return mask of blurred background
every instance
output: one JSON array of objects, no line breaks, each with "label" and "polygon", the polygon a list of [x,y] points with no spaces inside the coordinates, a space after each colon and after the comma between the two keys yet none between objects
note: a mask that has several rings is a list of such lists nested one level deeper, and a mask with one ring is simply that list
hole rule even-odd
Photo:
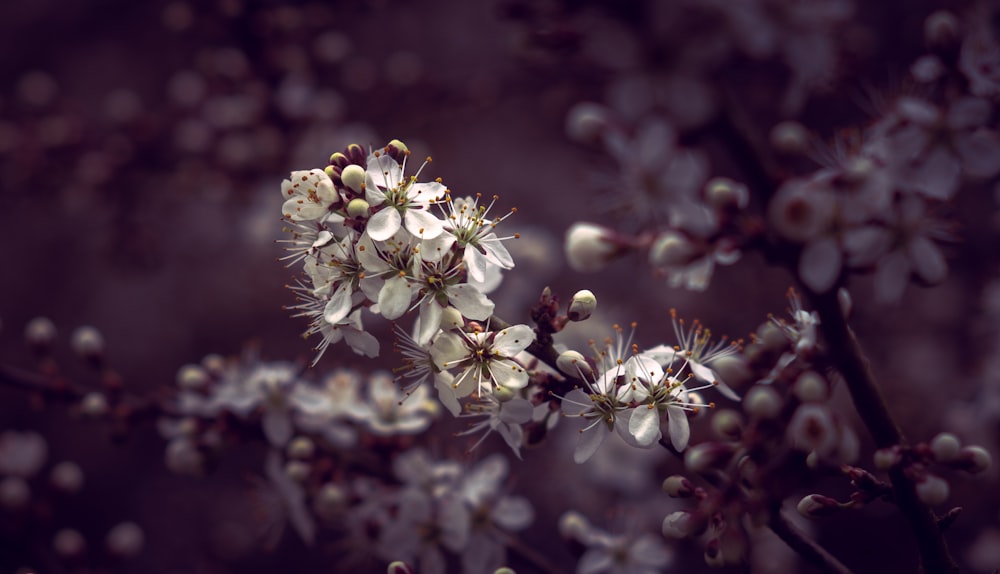
[{"label": "blurred background", "polygon": [[[631,126],[657,116],[676,126],[682,144],[703,150],[713,173],[741,179],[743,158],[735,157],[717,120],[722,107],[737,105],[762,139],[780,120],[799,119],[820,143],[876,119],[887,101],[912,89],[907,70],[925,50],[924,21],[935,9],[950,7],[967,22],[996,27],[997,16],[972,2],[724,1],[550,0],[283,2],[263,0],[121,1],[9,0],[0,9],[0,362],[31,369],[22,334],[29,319],[46,315],[59,329],[61,365],[84,385],[94,383],[68,350],[68,334],[79,325],[95,325],[107,340],[110,360],[129,390],[143,396],[173,383],[178,367],[212,353],[234,355],[253,342],[267,359],[312,359],[311,344],[298,336],[306,327],[281,307],[295,302],[286,286],[296,274],[275,259],[281,256],[280,183],[291,170],[324,167],[330,154],[353,142],[376,146],[398,137],[419,157],[433,155],[428,176],[442,178],[455,194],[499,195],[497,210],[519,209],[503,226],[522,237],[508,243],[517,265],[494,295],[498,314],[513,322],[527,321],[527,309],[547,284],[566,299],[577,289],[592,289],[600,301],[599,317],[568,332],[568,342],[608,336],[611,323],[639,322],[637,338],[644,347],[671,341],[670,307],[738,339],[787,307],[785,292],[795,278],[752,254],[718,272],[705,293],[670,288],[637,258],[616,262],[599,276],[570,272],[562,253],[562,234],[578,219],[627,226],[608,207],[616,202],[616,162],[598,147],[573,142],[565,130],[567,112],[578,102],[601,102]],[[253,477],[260,475],[263,445],[234,446],[216,472],[202,480],[173,476],[163,466],[163,443],[152,424],[132,430],[126,441],[109,441],[107,430],[62,407],[41,408],[24,393],[4,388],[0,390],[0,430],[36,430],[47,438],[49,463],[76,460],[87,478],[83,495],[57,502],[36,538],[44,547],[55,529],[70,525],[95,542],[124,519],[141,525],[147,542],[141,555],[114,567],[124,572],[331,572],[335,541],[309,549],[291,532],[269,550],[255,532],[274,526]],[[926,440],[945,427],[997,454],[1000,294],[993,182],[978,182],[945,210],[959,240],[946,248],[952,275],[934,288],[910,287],[897,305],[876,305],[867,278],[852,280],[856,326],[894,411],[912,440]],[[664,456],[597,460],[586,473],[550,450],[564,446],[560,437],[512,463],[517,491],[536,503],[536,520],[527,538],[571,572],[571,554],[556,543],[555,519],[571,507],[602,523],[656,531],[665,507],[649,510],[642,495],[680,465]],[[895,510],[884,503],[816,526],[817,538],[858,572],[898,571],[900,554],[913,556],[908,530]],[[1000,491],[993,471],[984,477],[955,477],[952,501],[966,509],[947,536],[965,568],[984,571],[1000,567]],[[317,369],[351,366],[367,371],[396,366],[392,353],[370,362],[340,346],[327,353]],[[755,571],[808,571],[778,545],[755,563]],[[697,544],[674,545],[677,571],[707,571]],[[436,440],[440,452],[461,453],[466,445],[442,432]],[[817,164],[804,161],[786,165],[787,173],[806,172]],[[855,417],[845,396],[839,396],[838,411]],[[0,570],[14,572],[18,564],[0,559]],[[860,425],[864,457],[872,450]],[[503,447],[490,438],[485,452]]]}]

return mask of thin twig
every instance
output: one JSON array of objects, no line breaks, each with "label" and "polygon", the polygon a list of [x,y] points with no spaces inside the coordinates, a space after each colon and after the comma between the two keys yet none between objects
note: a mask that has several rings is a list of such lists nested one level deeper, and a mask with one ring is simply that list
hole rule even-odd
[{"label": "thin twig", "polygon": [[851,570],[842,563],[835,557],[811,539],[785,516],[779,506],[773,509],[768,525],[777,536],[806,560],[827,574],[852,574]]}]

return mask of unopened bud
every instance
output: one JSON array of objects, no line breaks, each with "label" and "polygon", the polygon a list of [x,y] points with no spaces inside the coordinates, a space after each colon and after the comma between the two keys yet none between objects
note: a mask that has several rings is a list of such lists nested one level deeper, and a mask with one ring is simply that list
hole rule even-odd
[{"label": "unopened bud", "polygon": [[31,492],[28,484],[24,479],[14,476],[10,476],[0,481],[0,505],[9,510],[17,510],[26,506],[30,500]]},{"label": "unopened bud", "polygon": [[[345,167],[342,171],[340,176],[344,186],[357,193],[361,193],[364,184],[366,180],[366,170],[357,164],[352,164]],[[357,217],[355,214],[351,217]],[[350,211],[350,204],[348,208]]]},{"label": "unopened bud", "polygon": [[205,457],[191,440],[184,438],[177,438],[170,441],[167,446],[164,457],[165,464],[170,471],[180,475],[191,476],[199,476],[203,473]]},{"label": "unopened bud", "polygon": [[104,339],[100,332],[94,327],[90,326],[82,326],[74,330],[71,336],[71,348],[81,357],[87,359],[97,357],[104,353],[105,345]]},{"label": "unopened bud", "polygon": [[622,253],[622,249],[614,239],[614,232],[607,228],[591,223],[576,223],[568,230],[565,242],[565,253],[569,264],[574,270],[582,272],[594,272],[601,269],[614,258]]},{"label": "unopened bud", "polygon": [[897,465],[902,459],[902,455],[898,448],[894,447],[889,447],[876,450],[873,456],[873,462],[875,467],[880,470],[886,471]]},{"label": "unopened bud", "polygon": [[406,563],[401,561],[394,561],[388,565],[387,570],[387,574],[416,574],[416,571],[410,566]]},{"label": "unopened bud", "polygon": [[73,558],[82,555],[86,547],[85,538],[75,529],[66,528],[58,531],[53,538],[53,551],[61,558]]},{"label": "unopened bud", "polygon": [[827,384],[821,375],[813,371],[806,371],[799,376],[793,387],[793,391],[798,399],[803,402],[823,402],[827,397]]},{"label": "unopened bud", "polygon": [[771,129],[770,136],[771,145],[778,151],[790,155],[796,155],[801,154],[807,151],[809,146],[809,134],[805,127],[797,121],[790,120],[778,123]]},{"label": "unopened bud", "polygon": [[933,46],[945,46],[954,43],[959,37],[959,23],[958,19],[952,12],[945,10],[939,10],[928,16],[924,23],[924,37],[926,42]]},{"label": "unopened bud", "polygon": [[823,495],[815,494],[811,494],[801,499],[797,505],[797,511],[803,516],[810,518],[815,518],[829,515],[841,509],[840,503],[834,499]]},{"label": "unopened bud", "polygon": [[360,198],[355,198],[348,203],[347,208],[347,214],[352,218],[359,218],[366,217],[370,206],[369,206],[368,202]]},{"label": "unopened bud", "polygon": [[611,122],[610,115],[607,109],[599,104],[588,102],[582,102],[573,106],[567,114],[565,127],[567,135],[573,140],[584,143],[590,143],[598,141]]},{"label": "unopened bud", "polygon": [[587,536],[591,529],[590,523],[580,512],[568,511],[561,516],[558,523],[558,529],[561,536],[568,540],[572,540],[583,541]]},{"label": "unopened bud", "polygon": [[311,465],[305,462],[298,460],[291,460],[286,463],[285,470],[286,475],[295,482],[303,482],[309,477],[311,470]]},{"label": "unopened bud", "polygon": [[790,180],[780,188],[768,206],[768,219],[775,231],[787,239],[803,243],[808,242],[825,232],[831,223],[834,206],[834,197],[831,192],[810,186],[798,180]]},{"label": "unopened bud", "polygon": [[498,385],[493,392],[493,397],[499,402],[503,403],[507,402],[512,399],[516,396],[515,390],[502,385]]},{"label": "unopened bud", "polygon": [[930,443],[930,447],[937,461],[942,463],[949,462],[958,458],[961,448],[961,444],[958,438],[953,434],[944,432],[935,436]]},{"label": "unopened bud", "polygon": [[462,329],[465,325],[465,321],[460,311],[456,308],[452,306],[447,306],[442,312],[440,322],[440,328],[445,331],[456,329]]},{"label": "unopened bud", "polygon": [[40,350],[47,349],[54,341],[57,333],[55,325],[50,319],[43,317],[37,317],[29,322],[25,329],[25,338],[28,344],[33,348]]},{"label": "unopened bud", "polygon": [[782,399],[774,389],[768,385],[756,385],[749,390],[744,398],[743,405],[744,409],[750,416],[767,419],[773,418],[780,412],[782,405]]},{"label": "unopened bud", "polygon": [[935,506],[943,503],[949,498],[950,490],[948,483],[943,479],[935,475],[929,474],[916,484],[916,492],[921,501],[931,506]]},{"label": "unopened bud", "polygon": [[409,151],[408,147],[399,139],[393,139],[388,143],[386,147],[389,148],[390,152],[393,152],[397,154],[404,155],[408,153]]},{"label": "unopened bud", "polygon": [[829,410],[825,406],[809,403],[798,406],[787,427],[787,440],[796,448],[806,452],[829,453],[837,444],[837,433],[833,418]]},{"label": "unopened bud", "polygon": [[705,191],[705,197],[708,203],[717,209],[744,208],[747,204],[749,200],[749,192],[746,186],[741,183],[725,177],[715,177],[706,184]]},{"label": "unopened bud", "polygon": [[669,538],[682,539],[687,537],[692,534],[690,527],[691,517],[691,513],[687,511],[676,511],[666,516],[662,522],[661,531],[664,536]]},{"label": "unopened bud", "polygon": [[344,489],[334,483],[325,483],[320,489],[314,499],[314,508],[318,515],[327,520],[332,520],[343,510],[348,500],[348,496]]},{"label": "unopened bud", "polygon": [[741,354],[733,354],[720,357],[712,362],[711,367],[716,373],[720,381],[731,388],[735,391],[740,391],[750,384],[753,379],[753,372],[749,367],[745,357]]},{"label": "unopened bud", "polygon": [[179,369],[176,377],[176,381],[179,387],[183,389],[199,389],[203,388],[209,383],[210,379],[208,372],[199,365],[193,364],[188,364],[183,366]]},{"label": "unopened bud", "polygon": [[123,557],[133,557],[137,555],[142,551],[144,544],[144,534],[141,528],[136,524],[132,522],[123,522],[112,528],[108,533],[106,539],[106,544],[109,551],[114,554]]},{"label": "unopened bud", "polygon": [[299,436],[293,439],[287,446],[287,453],[290,458],[302,460],[312,458],[315,451],[315,445],[309,437]]},{"label": "unopened bud", "polygon": [[742,436],[743,428],[743,419],[739,412],[731,409],[721,409],[715,413],[711,420],[711,425],[714,432],[721,438],[727,440],[737,440]]},{"label": "unopened bud", "polygon": [[84,415],[91,417],[100,417],[106,415],[109,409],[106,397],[101,392],[88,392],[83,398],[81,402],[81,410]]},{"label": "unopened bud", "polygon": [[973,473],[978,473],[983,472],[989,468],[991,464],[991,455],[983,448],[979,446],[967,446],[960,450],[958,459],[963,463],[961,467],[968,472]]},{"label": "unopened bud", "polygon": [[563,373],[571,377],[585,377],[590,376],[593,372],[585,357],[579,352],[572,350],[568,350],[559,355],[556,362],[558,369]]},{"label": "unopened bud", "polygon": [[503,567],[496,569],[493,574],[517,574],[514,570],[509,567]]},{"label": "unopened bud", "polygon": [[670,496],[674,498],[686,498],[692,495],[694,491],[694,485],[686,477],[679,475],[672,475],[663,480],[662,487],[663,491]]},{"label": "unopened bud", "polygon": [[686,452],[684,458],[685,466],[689,471],[700,474],[721,463],[729,460],[731,453],[731,449],[722,443],[706,442],[689,448]]},{"label": "unopened bud", "polygon": [[582,321],[588,319],[597,307],[597,300],[595,295],[589,290],[580,290],[574,294],[568,308],[567,316],[572,321]]},{"label": "unopened bud", "polygon": [[82,489],[84,481],[84,475],[79,465],[73,462],[66,461],[58,464],[52,468],[50,476],[50,481],[53,487],[60,491],[67,493],[77,493]]},{"label": "unopened bud", "polygon": [[340,167],[345,167],[349,162],[349,158],[341,152],[335,152],[330,156],[329,160],[329,164],[334,165]]},{"label": "unopened bud", "polygon": [[657,237],[650,248],[649,257],[650,262],[654,267],[665,268],[682,266],[688,264],[699,254],[699,250],[684,234],[673,231],[666,231]]}]

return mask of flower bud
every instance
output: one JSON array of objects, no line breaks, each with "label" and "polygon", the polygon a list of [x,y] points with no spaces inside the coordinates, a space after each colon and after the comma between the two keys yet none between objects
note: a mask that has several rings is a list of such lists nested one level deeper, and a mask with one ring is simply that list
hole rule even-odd
[{"label": "flower bud", "polygon": [[50,319],[43,317],[37,317],[29,322],[25,329],[25,338],[27,342],[33,349],[41,351],[46,350],[54,341],[57,333],[55,325]]},{"label": "flower bud", "polygon": [[672,475],[663,480],[662,487],[663,491],[670,496],[674,498],[686,498],[691,496],[694,491],[694,486],[686,477],[679,475]]},{"label": "flower bud", "polygon": [[498,385],[493,391],[493,397],[501,403],[505,403],[512,399],[516,396],[515,390],[502,385]]},{"label": "flower bud", "polygon": [[398,139],[393,139],[388,143],[386,147],[388,148],[390,154],[396,154],[392,157],[407,155],[409,153],[409,149],[403,142]]},{"label": "flower bud", "polygon": [[711,442],[705,442],[689,448],[685,453],[684,460],[686,468],[690,471],[699,474],[706,471],[715,466],[729,460],[731,453],[731,448],[724,444]]},{"label": "flower bud", "polygon": [[290,460],[285,465],[285,473],[290,479],[296,482],[304,482],[309,477],[311,470],[311,465],[305,462],[298,460]]},{"label": "flower bud", "polygon": [[673,231],[666,231],[657,237],[650,248],[649,257],[651,265],[658,268],[665,268],[682,266],[688,264],[699,255],[699,251],[696,247],[684,234]]},{"label": "flower bud", "polygon": [[834,196],[824,189],[813,187],[799,180],[791,180],[780,188],[768,206],[768,220],[779,234],[788,240],[805,243],[815,238],[828,229],[834,210]]},{"label": "flower bud", "polygon": [[961,444],[958,438],[953,434],[944,432],[935,436],[930,443],[930,447],[937,461],[942,463],[949,462],[958,458],[961,448]]},{"label": "flower bud", "polygon": [[827,384],[823,377],[813,371],[808,371],[801,374],[796,381],[793,387],[793,392],[798,399],[803,402],[823,402],[827,397]]},{"label": "flower bud", "polygon": [[440,320],[440,328],[445,331],[456,329],[462,329],[465,325],[465,321],[460,311],[456,308],[452,306],[447,306],[442,312]]},{"label": "flower bud", "polygon": [[200,476],[204,470],[205,457],[191,440],[184,438],[177,438],[170,441],[167,446],[164,457],[166,467],[172,472],[179,475],[190,476]]},{"label": "flower bud", "polygon": [[667,515],[662,522],[661,531],[664,536],[669,538],[682,539],[687,537],[692,534],[690,527],[691,511],[677,511]]},{"label": "flower bud", "polygon": [[58,531],[53,538],[53,550],[59,557],[64,559],[77,557],[83,554],[86,547],[86,542],[82,535],[75,529],[66,528]]},{"label": "flower bud", "polygon": [[29,503],[31,494],[28,483],[22,478],[14,476],[10,476],[0,481],[0,506],[10,510],[17,510],[23,508]]},{"label": "flower bud", "polygon": [[582,321],[588,319],[597,307],[597,300],[595,295],[589,290],[580,290],[574,294],[568,308],[567,316],[572,321]]},{"label": "flower bud", "polygon": [[973,474],[983,472],[989,468],[991,464],[991,455],[983,448],[979,446],[968,446],[960,449],[958,460],[962,462],[962,468],[968,472]]},{"label": "flower bud", "polygon": [[753,376],[753,372],[747,364],[746,358],[741,354],[734,354],[730,355],[726,355],[712,361],[711,367],[716,373],[720,381],[734,390],[739,392],[752,382]]},{"label": "flower bud", "polygon": [[705,198],[708,204],[718,209],[741,208],[745,208],[749,200],[749,192],[746,186],[741,183],[725,177],[714,177],[706,184],[705,191]]},{"label": "flower bud", "polygon": [[315,451],[315,445],[309,437],[299,436],[293,439],[288,445],[286,450],[289,457],[295,459],[303,460],[312,458]]},{"label": "flower bud", "polygon": [[[345,167],[342,171],[340,176],[344,186],[357,193],[361,193],[366,180],[366,173],[365,169],[358,165],[352,164]],[[357,217],[355,214],[351,217]],[[350,211],[350,204],[348,208]]]},{"label": "flower bud", "polygon": [[55,489],[67,493],[77,493],[82,489],[84,481],[84,475],[80,467],[75,462],[65,461],[58,464],[52,468],[50,476],[50,482]]},{"label": "flower bud", "polygon": [[325,483],[319,490],[314,500],[314,507],[318,515],[325,519],[330,520],[336,517],[339,512],[344,509],[348,500],[348,496],[344,489],[334,483]]},{"label": "flower bud", "polygon": [[607,109],[599,104],[588,102],[582,102],[573,106],[567,114],[565,125],[566,132],[569,138],[577,142],[590,143],[598,141],[611,122],[611,118]]},{"label": "flower bud", "polygon": [[106,539],[106,544],[109,551],[114,554],[125,558],[137,556],[142,550],[144,545],[144,534],[141,528],[136,524],[132,522],[122,522],[111,529],[108,533]]},{"label": "flower bud", "polygon": [[916,484],[916,492],[921,501],[931,506],[935,506],[944,503],[950,495],[950,489],[948,483],[943,479],[935,475],[929,474]]},{"label": "flower bud", "polygon": [[106,397],[102,393],[94,391],[86,394],[81,401],[81,410],[84,415],[91,417],[100,417],[106,415],[109,409]]},{"label": "flower bud", "polygon": [[737,440],[742,436],[743,428],[743,419],[739,412],[731,409],[721,409],[715,413],[711,420],[711,425],[714,432],[721,438],[725,440]]},{"label": "flower bud", "polygon": [[89,359],[98,357],[103,354],[105,347],[104,339],[100,332],[94,327],[90,326],[83,326],[75,329],[71,335],[71,347],[76,354],[85,359]]},{"label": "flower bud", "polygon": [[388,565],[387,570],[387,574],[416,574],[416,571],[410,566],[404,562],[400,561],[394,561]]},{"label": "flower bud", "polygon": [[226,360],[223,356],[216,354],[209,354],[202,359],[201,363],[206,372],[213,376],[220,376],[225,372],[226,366]]},{"label": "flower bud", "polygon": [[924,23],[924,37],[926,42],[932,46],[945,46],[956,42],[959,37],[959,22],[956,16],[952,12],[945,10],[939,10],[929,15]]},{"label": "flower bud", "polygon": [[775,417],[780,411],[782,407],[782,399],[774,389],[768,385],[756,385],[749,390],[744,398],[743,405],[744,409],[750,416],[767,419]]},{"label": "flower bud", "polygon": [[581,541],[586,538],[591,528],[588,520],[580,513],[573,511],[568,511],[561,516],[558,523],[558,529],[562,537],[568,540],[574,540]]},{"label": "flower bud", "polygon": [[493,574],[517,574],[514,570],[509,567],[503,567],[496,569]]},{"label": "flower bud", "polygon": [[349,162],[349,158],[341,152],[335,152],[330,156],[329,160],[329,164],[335,166],[341,167],[345,167]]},{"label": "flower bud", "polygon": [[346,211],[351,218],[362,218],[367,216],[369,208],[368,202],[360,198],[355,198],[348,203]]},{"label": "flower bud", "polygon": [[873,461],[875,468],[885,471],[890,469],[896,465],[902,460],[902,456],[898,448],[894,447],[890,447],[888,448],[883,448],[876,451],[873,456]]},{"label": "flower bud", "polygon": [[574,270],[582,272],[595,272],[601,269],[610,261],[621,254],[622,248],[614,241],[614,232],[607,228],[591,223],[576,223],[568,230],[565,242],[565,253],[569,264]]},{"label": "flower bud", "polygon": [[796,155],[801,154],[807,151],[809,147],[809,134],[805,127],[797,121],[790,120],[778,123],[770,130],[770,143],[779,152],[790,155]]},{"label": "flower bud", "polygon": [[188,364],[181,367],[178,371],[176,378],[177,385],[183,389],[187,389],[191,390],[204,388],[211,381],[208,372],[198,364]]},{"label": "flower bud", "polygon": [[829,515],[841,509],[840,503],[835,499],[819,494],[811,494],[801,499],[797,505],[797,511],[803,516],[810,518],[815,518]]},{"label": "flower bud", "polygon": [[837,434],[835,425],[831,414],[825,406],[807,403],[798,407],[792,417],[787,428],[787,440],[793,447],[806,452],[816,452],[820,454],[825,454],[831,451],[837,444]]},{"label": "flower bud", "polygon": [[559,355],[556,362],[557,366],[561,372],[570,377],[585,377],[590,376],[593,372],[585,357],[579,352],[572,350],[568,350]]}]

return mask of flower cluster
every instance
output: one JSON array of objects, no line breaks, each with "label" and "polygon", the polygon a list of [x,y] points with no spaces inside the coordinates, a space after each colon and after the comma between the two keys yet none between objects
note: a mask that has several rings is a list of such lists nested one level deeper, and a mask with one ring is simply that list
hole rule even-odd
[{"label": "flower cluster", "polygon": [[294,172],[282,185],[282,212],[292,237],[287,240],[290,264],[301,262],[307,279],[293,288],[300,302],[291,308],[311,321],[305,335],[321,335],[316,361],[330,344],[345,340],[356,353],[377,357],[380,343],[362,327],[363,310],[395,321],[414,309],[419,310],[415,339],[419,345],[427,345],[441,329],[445,310],[456,309],[459,320],[483,321],[489,318],[495,305],[486,296],[501,281],[501,271],[514,267],[513,259],[493,229],[510,214],[493,218],[488,214],[494,202],[481,206],[479,197],[454,198],[441,181],[417,182],[430,157],[413,176],[404,174],[410,153],[403,143],[395,139],[383,148],[366,154],[356,143],[332,155],[328,168]]}]

